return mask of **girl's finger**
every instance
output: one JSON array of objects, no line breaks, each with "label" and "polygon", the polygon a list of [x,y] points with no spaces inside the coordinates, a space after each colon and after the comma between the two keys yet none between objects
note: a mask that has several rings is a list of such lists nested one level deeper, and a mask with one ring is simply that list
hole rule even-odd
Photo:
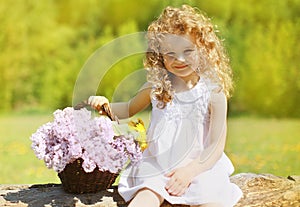
[{"label": "girl's finger", "polygon": [[94,99],[94,96],[90,96],[88,99],[87,103],[90,104],[91,104],[93,99]]},{"label": "girl's finger", "polygon": [[182,196],[185,192],[186,188],[183,188],[179,190],[178,191],[175,196]]},{"label": "girl's finger", "polygon": [[176,182],[175,184],[170,187],[170,189],[168,189],[168,192],[172,195],[176,196],[180,194],[180,193],[183,189],[183,187],[184,186],[180,185],[180,183]]},{"label": "girl's finger", "polygon": [[107,103],[108,104],[109,102],[107,98],[103,96],[90,96],[88,99],[88,104],[92,106],[94,108],[99,107],[97,106],[101,107],[103,104]]},{"label": "girl's finger", "polygon": [[173,175],[167,183],[165,187],[167,190],[171,190],[176,184],[176,179]]},{"label": "girl's finger", "polygon": [[166,177],[171,177],[174,173],[176,171],[173,170],[165,174]]}]

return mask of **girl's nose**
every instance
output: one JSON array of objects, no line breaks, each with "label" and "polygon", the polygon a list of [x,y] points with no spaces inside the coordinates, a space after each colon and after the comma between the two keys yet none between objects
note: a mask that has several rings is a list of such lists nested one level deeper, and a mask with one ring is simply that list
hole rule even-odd
[{"label": "girl's nose", "polygon": [[178,55],[176,59],[179,61],[184,62],[185,61],[185,57],[183,53],[182,53]]}]

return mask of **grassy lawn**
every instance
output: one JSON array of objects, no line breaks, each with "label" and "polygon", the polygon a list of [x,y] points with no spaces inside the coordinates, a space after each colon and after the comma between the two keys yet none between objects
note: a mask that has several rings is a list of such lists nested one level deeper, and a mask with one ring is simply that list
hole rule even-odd
[{"label": "grassy lawn", "polygon": [[[242,117],[240,118],[230,118],[228,121],[228,138],[226,148],[226,152],[233,162],[236,169],[236,173],[245,172],[266,173],[270,173],[282,176],[300,174],[300,164],[299,160],[300,148],[300,119],[296,120],[288,119],[279,120],[275,119],[267,119]],[[37,159],[30,147],[31,143],[29,139],[30,135],[41,125],[52,120],[52,114],[48,115],[26,115],[0,116],[0,134],[1,138],[0,147],[0,184],[16,184],[60,182],[55,172],[46,168],[43,162]]]},{"label": "grassy lawn", "polygon": [[52,120],[52,114],[48,115],[24,115],[2,116],[0,118],[0,135],[1,139],[0,148],[0,183],[12,183],[16,184],[35,183],[39,183],[58,182],[59,180],[53,170],[48,170],[44,165],[43,161],[38,160],[31,149],[31,142],[29,138],[36,130],[39,126],[47,122]]},{"label": "grassy lawn", "polygon": [[300,164],[299,160],[300,148],[300,120],[290,119],[268,119],[248,118],[242,117],[244,118],[230,118],[228,122],[228,136],[226,148],[226,152],[233,162],[236,169],[236,173],[245,172],[266,173],[270,173],[282,176],[295,175],[300,175]]}]

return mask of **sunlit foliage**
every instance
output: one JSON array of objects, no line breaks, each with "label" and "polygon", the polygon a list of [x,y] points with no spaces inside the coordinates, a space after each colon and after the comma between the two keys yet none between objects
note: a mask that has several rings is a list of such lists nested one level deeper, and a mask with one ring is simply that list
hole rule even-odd
[{"label": "sunlit foliage", "polygon": [[[175,0],[154,0],[148,1],[126,0],[45,0],[41,1],[33,0],[2,0],[0,4],[0,68],[1,72],[0,79],[0,111],[7,112],[14,110],[25,110],[29,108],[50,109],[71,105],[72,101],[73,88],[78,74],[86,61],[94,51],[115,38],[131,33],[146,31],[148,24],[159,15],[163,7],[170,5],[179,5],[186,3],[205,11],[219,27],[221,37],[225,39],[225,44],[231,57],[236,83],[235,92],[230,104],[230,113],[253,113],[268,116],[285,117],[289,116],[300,117],[300,57],[300,43],[299,39],[300,29],[300,0],[275,1],[271,0],[248,0],[244,1],[234,0]],[[101,84],[97,92],[112,98],[114,87],[119,85],[121,78],[142,67],[143,55],[136,55],[116,63],[111,70],[111,74]],[[130,97],[125,93],[120,93],[120,100]]]}]

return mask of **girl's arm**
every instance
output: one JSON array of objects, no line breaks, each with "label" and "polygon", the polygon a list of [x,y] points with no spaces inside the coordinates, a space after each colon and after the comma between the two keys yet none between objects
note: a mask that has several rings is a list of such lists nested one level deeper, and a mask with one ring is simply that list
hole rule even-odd
[{"label": "girl's arm", "polygon": [[[125,119],[130,117],[134,115],[144,109],[149,105],[151,101],[150,97],[151,87],[150,83],[145,83],[138,92],[132,99],[127,102],[124,102],[110,103],[111,108],[113,113],[120,119]],[[92,96],[88,99],[88,102],[92,107],[96,108],[99,106],[101,106],[106,103],[109,103],[107,99],[105,97],[101,96]]]},{"label": "girl's arm", "polygon": [[142,87],[138,92],[136,96],[135,96],[130,100],[128,102],[124,102],[112,103],[110,105],[113,112],[118,118],[123,119],[131,117],[144,109],[149,105],[151,101],[150,97],[151,87],[149,83],[145,83]]},{"label": "girl's arm", "polygon": [[215,163],[219,160],[223,153],[225,147],[227,128],[227,100],[225,94],[222,92],[213,92],[211,97],[210,112],[210,118],[209,129],[207,137],[208,143],[206,148],[202,151],[201,155],[189,164],[189,167],[192,167],[194,169],[195,175],[197,175],[213,167]]}]

